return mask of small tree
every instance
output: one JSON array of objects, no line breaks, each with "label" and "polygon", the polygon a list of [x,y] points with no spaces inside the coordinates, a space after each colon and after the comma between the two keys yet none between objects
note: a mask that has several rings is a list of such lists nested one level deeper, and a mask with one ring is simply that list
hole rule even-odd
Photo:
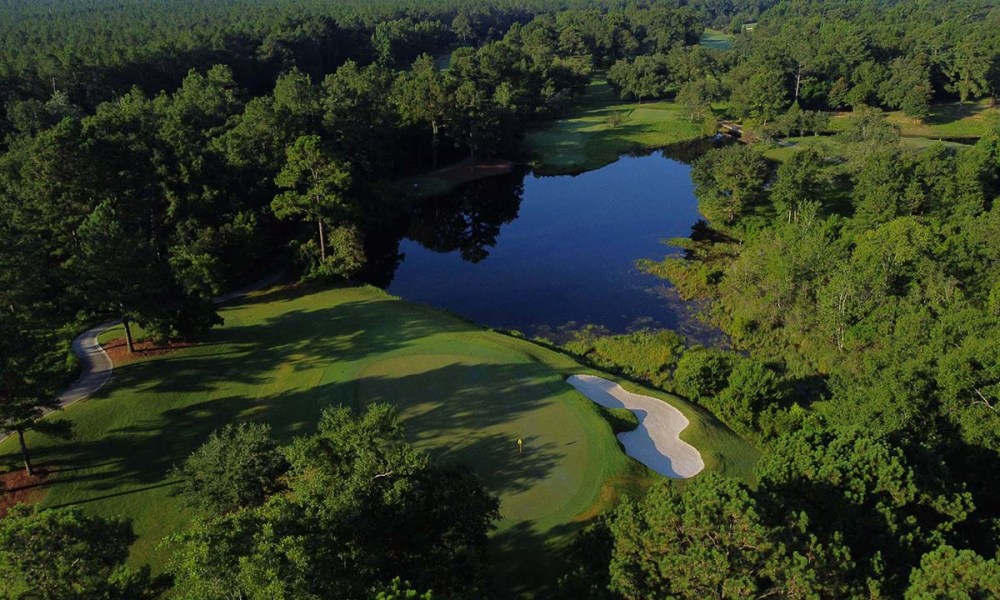
[{"label": "small tree", "polygon": [[220,431],[213,432],[206,443],[188,457],[180,468],[175,469],[174,474],[181,479],[178,490],[193,505],[214,513],[225,513],[245,507],[258,505],[282,486],[278,480],[288,466],[274,441],[270,437],[270,428],[264,424],[242,423],[238,425],[228,425]]},{"label": "small tree", "polygon": [[735,364],[728,378],[726,389],[722,393],[718,402],[718,411],[731,421],[750,430],[754,429],[759,413],[781,398],[780,380],[775,372],[759,361],[747,358],[740,358]]}]

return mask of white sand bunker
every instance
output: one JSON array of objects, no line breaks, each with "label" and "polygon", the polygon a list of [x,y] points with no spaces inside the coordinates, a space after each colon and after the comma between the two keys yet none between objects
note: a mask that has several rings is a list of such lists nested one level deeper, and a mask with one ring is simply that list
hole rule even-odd
[{"label": "white sand bunker", "polygon": [[567,382],[597,404],[609,408],[627,408],[639,416],[639,426],[633,431],[618,434],[618,438],[625,448],[626,453],[656,472],[672,478],[690,478],[704,469],[704,463],[698,450],[678,437],[680,433],[690,422],[679,410],[662,400],[629,392],[616,383],[599,377],[588,375],[575,375],[568,378]]}]

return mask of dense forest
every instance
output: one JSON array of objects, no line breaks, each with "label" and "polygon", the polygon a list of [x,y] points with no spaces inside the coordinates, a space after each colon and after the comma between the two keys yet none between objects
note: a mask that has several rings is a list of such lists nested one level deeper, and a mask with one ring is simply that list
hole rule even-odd
[{"label": "dense forest", "polygon": [[[570,545],[559,587],[566,598],[990,598],[1000,594],[1000,120],[989,121],[974,144],[907,148],[883,109],[925,120],[941,102],[987,102],[1000,97],[1000,7],[990,0],[938,2],[836,1],[338,0],[212,1],[0,0],[0,428],[18,435],[25,468],[33,471],[26,430],[65,436],[64,423],[41,417],[75,369],[68,342],[84,324],[113,318],[158,340],[195,340],[221,321],[213,297],[288,265],[304,281],[352,279],[397,258],[383,238],[413,206],[399,178],[458,161],[524,157],[521,139],[530,128],[565,113],[598,73],[634,102],[670,97],[714,134],[718,118],[740,121],[745,142],[710,151],[693,163],[692,177],[703,216],[681,256],[641,266],[672,281],[684,296],[710,300],[704,316],[729,334],[730,349],[690,347],[671,331],[608,337],[582,332],[567,350],[694,400],[762,449],[754,486],[708,473],[686,484],[663,483],[598,518]],[[168,542],[176,552],[165,576],[123,566],[132,537],[127,524],[69,511],[14,510],[0,521],[0,576],[13,586],[0,597],[156,597],[173,584],[178,597],[319,598],[490,597],[480,573],[498,505],[470,472],[437,465],[406,444],[393,411],[378,405],[362,415],[329,409],[316,432],[280,449],[265,428],[231,427],[217,433],[177,470],[197,520]],[[804,149],[777,163],[759,150],[792,134],[828,136],[835,150]],[[697,43],[708,26],[733,32],[733,48],[719,51]],[[841,131],[830,130],[832,113],[848,113]],[[56,572],[38,568],[54,560],[73,567]],[[398,529],[422,531],[409,540]]]}]

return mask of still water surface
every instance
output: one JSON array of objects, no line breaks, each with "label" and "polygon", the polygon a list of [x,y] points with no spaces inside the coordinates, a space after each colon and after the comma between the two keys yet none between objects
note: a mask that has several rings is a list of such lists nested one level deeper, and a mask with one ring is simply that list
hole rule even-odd
[{"label": "still water surface", "polygon": [[634,261],[643,258],[659,259],[678,250],[664,244],[665,238],[689,236],[692,227],[700,218],[693,193],[689,165],[659,153],[638,157],[625,157],[601,169],[574,176],[539,177],[524,171],[468,184],[452,195],[419,203],[399,250],[403,257],[387,290],[405,299],[443,308],[485,325],[562,339],[560,332],[585,324],[595,324],[617,333],[645,327],[676,329],[701,342],[715,334],[693,318],[691,306],[679,300],[667,281],[639,272]]}]

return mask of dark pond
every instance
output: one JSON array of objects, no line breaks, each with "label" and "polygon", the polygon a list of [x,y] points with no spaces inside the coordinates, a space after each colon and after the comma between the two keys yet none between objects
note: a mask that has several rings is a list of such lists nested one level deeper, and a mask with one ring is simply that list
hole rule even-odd
[{"label": "dark pond", "polygon": [[662,243],[667,238],[690,235],[692,227],[700,219],[687,164],[660,152],[645,156],[627,156],[601,169],[575,176],[539,177],[523,171],[470,183],[450,195],[418,203],[397,251],[403,256],[386,286],[389,292],[402,298],[442,308],[489,326],[560,339],[566,331],[590,323],[616,333],[645,327],[677,329],[695,340],[710,341],[716,334],[694,319],[691,307],[680,300],[667,282],[639,271],[634,262],[641,258],[659,259],[678,250]]}]

